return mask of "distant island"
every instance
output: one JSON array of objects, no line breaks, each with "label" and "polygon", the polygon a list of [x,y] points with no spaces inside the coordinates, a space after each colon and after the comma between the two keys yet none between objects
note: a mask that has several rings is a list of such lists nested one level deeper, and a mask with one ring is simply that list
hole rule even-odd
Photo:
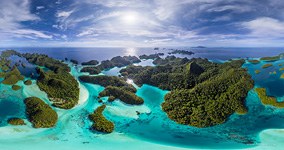
[{"label": "distant island", "polygon": [[198,46],[194,47],[190,47],[193,48],[198,48],[199,49],[206,48],[208,47],[202,46]]},{"label": "distant island", "polygon": [[178,54],[189,55],[193,55],[194,53],[195,52],[184,50],[174,50],[174,51],[167,53],[170,54]]}]

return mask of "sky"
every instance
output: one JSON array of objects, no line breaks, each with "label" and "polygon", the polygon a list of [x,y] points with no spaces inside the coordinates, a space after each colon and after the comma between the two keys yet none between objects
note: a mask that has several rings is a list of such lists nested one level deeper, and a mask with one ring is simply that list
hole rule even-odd
[{"label": "sky", "polygon": [[284,0],[0,0],[0,47],[19,47],[24,46],[31,47],[35,46],[44,47],[130,47],[167,46],[189,46],[228,47],[284,47]]}]

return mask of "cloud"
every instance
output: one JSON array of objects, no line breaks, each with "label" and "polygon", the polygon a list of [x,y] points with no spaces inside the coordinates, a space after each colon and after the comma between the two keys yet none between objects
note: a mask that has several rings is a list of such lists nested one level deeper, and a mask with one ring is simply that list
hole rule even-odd
[{"label": "cloud", "polygon": [[46,8],[43,6],[38,6],[37,5],[36,10],[40,10]]},{"label": "cloud", "polygon": [[249,30],[251,36],[260,37],[271,37],[269,38],[276,37],[284,37],[284,22],[282,22],[276,19],[267,17],[260,17],[262,18],[257,18],[257,19],[242,23],[241,25],[245,28]]},{"label": "cloud", "polygon": [[48,39],[52,39],[53,36],[52,35],[48,35],[40,31],[33,30],[29,29],[19,29],[17,30],[11,31],[9,32],[16,35],[14,36],[21,37],[25,37],[33,39],[40,38]]},{"label": "cloud", "polygon": [[[63,42],[70,41],[70,45],[83,43],[87,44],[110,45],[123,44],[127,45],[134,44],[140,45],[157,44],[181,44],[200,43],[196,45],[215,45],[222,44],[226,45],[230,42],[238,43],[242,43],[246,40],[255,44],[258,40],[267,43],[284,38],[284,14],[283,10],[284,2],[280,0],[265,1],[251,0],[179,0],[79,0],[69,0],[71,1],[58,0],[55,2],[37,2],[30,0],[0,0],[0,36],[1,40],[5,39],[19,41],[23,39],[31,39],[35,41],[50,41]],[[129,24],[129,15],[135,16],[133,20]]]},{"label": "cloud", "polygon": [[90,4],[101,5],[107,7],[145,7],[143,6],[148,5],[149,1],[147,0],[142,1],[140,0],[83,0],[82,2],[88,3]]},{"label": "cloud", "polygon": [[67,18],[75,11],[73,10],[69,11],[60,11],[57,13],[57,17],[60,18]]},{"label": "cloud", "polygon": [[222,6],[214,7],[212,8],[207,10],[207,12],[220,12],[227,11],[231,11],[235,13],[243,13],[252,11],[252,8],[250,6],[244,5],[226,5]]},{"label": "cloud", "polygon": [[47,35],[47,34],[41,31],[38,31],[31,29],[26,28],[22,23],[22,22],[26,22],[31,21],[29,22],[38,21],[41,19],[39,17],[35,15],[30,13],[30,1],[28,0],[20,0],[16,1],[10,0],[1,0],[0,3],[0,32],[0,37],[3,38],[21,38],[23,37],[31,39],[42,38],[47,39],[51,39],[52,37],[51,35]]}]

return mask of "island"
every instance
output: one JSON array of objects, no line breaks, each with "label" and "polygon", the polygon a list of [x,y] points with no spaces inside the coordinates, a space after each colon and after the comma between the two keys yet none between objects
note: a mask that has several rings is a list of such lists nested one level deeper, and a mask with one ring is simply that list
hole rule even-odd
[{"label": "island", "polygon": [[165,100],[162,104],[162,109],[167,113],[168,117],[178,123],[198,127],[208,127],[224,123],[234,112],[241,115],[246,113],[247,109],[245,105],[245,99],[249,90],[253,88],[254,83],[251,77],[242,66],[245,62],[245,60],[234,60],[221,64],[211,62],[206,59],[197,58],[189,59],[185,58],[167,57],[167,58],[159,60],[154,67],[129,66],[120,71],[123,77],[132,79],[139,86],[146,84],[153,85],[165,90],[171,90],[165,97]]},{"label": "island", "polygon": [[82,65],[98,65],[99,63],[99,61],[95,60],[91,60],[87,62],[83,62]]},{"label": "island", "polygon": [[174,51],[167,53],[170,54],[176,54],[189,55],[193,55],[194,53],[195,52],[184,50],[174,50]]},{"label": "island", "polygon": [[11,61],[6,59],[6,58],[1,55],[0,62],[0,69],[4,72],[8,71],[10,69],[10,65]]},{"label": "island", "polygon": [[255,74],[258,74],[262,71],[259,70],[255,70]]},{"label": "island", "polygon": [[89,119],[93,122],[93,124],[91,128],[93,130],[94,130],[105,133],[109,133],[113,132],[115,126],[113,125],[115,124],[105,118],[103,114],[103,112],[106,107],[106,105],[101,105],[103,106],[100,106],[94,111],[95,112],[89,115]]},{"label": "island", "polygon": [[21,89],[21,86],[17,85],[12,85],[12,89],[15,91],[17,91]]},{"label": "island", "polygon": [[[40,54],[34,53],[33,54],[27,53],[22,54],[16,51],[12,50],[2,51],[1,57],[7,60],[11,56],[15,55],[26,59],[29,63],[37,65],[37,72],[39,76],[36,83],[42,91],[46,92],[49,98],[53,102],[53,106],[58,107],[64,109],[70,109],[74,107],[78,103],[79,97],[79,85],[76,79],[69,73],[71,70],[69,66],[65,63],[59,60],[53,59],[44,54]],[[4,77],[3,84],[14,85],[20,80],[24,80],[24,76],[22,76],[20,72],[15,65],[10,71],[6,72],[0,72],[0,77]],[[31,80],[23,82],[27,85],[32,84]]]},{"label": "island", "polygon": [[269,105],[279,108],[284,108],[284,102],[277,102],[276,98],[274,97],[267,96],[267,93],[265,88],[256,88],[255,91],[257,92],[258,96],[260,99],[263,105]]},{"label": "island", "polygon": [[79,89],[77,80],[69,73],[65,72],[62,72],[56,73],[52,71],[48,71],[46,72],[39,68],[37,68],[37,72],[39,76],[37,80],[37,84],[41,90],[45,91],[48,95],[49,99],[53,102],[53,106],[58,107],[64,109],[70,109],[74,107],[78,102],[79,98]]},{"label": "island", "polygon": [[98,74],[102,71],[98,68],[96,67],[85,67],[81,69],[80,72],[86,72],[90,74],[91,75]]},{"label": "island", "polygon": [[196,46],[194,47],[190,47],[192,48],[203,49],[208,47],[202,46]]},{"label": "island", "polygon": [[8,119],[7,123],[8,121],[8,124],[13,125],[26,125],[23,119],[17,118],[12,118]]},{"label": "island", "polygon": [[144,100],[136,95],[132,92],[126,89],[119,87],[109,86],[105,88],[99,95],[101,97],[109,96],[109,97],[108,101],[111,102],[116,99],[118,99],[127,104],[134,105],[140,105],[144,103]]},{"label": "island", "polygon": [[[105,60],[101,62],[98,66],[88,67],[86,67],[82,68],[81,72],[89,72],[91,74],[97,74],[104,70],[108,70],[113,68],[116,67],[123,67],[134,63],[138,63],[142,61],[135,56],[126,56],[120,57],[122,56],[117,56],[115,57],[114,57],[110,60]],[[89,62],[86,63],[89,64]]]},{"label": "island", "polygon": [[144,60],[150,59],[154,59],[152,60],[159,58],[161,58],[159,57],[164,55],[164,53],[157,53],[155,54],[146,55],[144,54],[139,56],[140,59],[146,59]]},{"label": "island", "polygon": [[24,81],[24,84],[27,85],[31,85],[32,83],[32,81],[31,80],[28,80]]},{"label": "island", "polygon": [[15,65],[12,69],[6,72],[1,72],[0,74],[0,78],[4,78],[5,79],[1,82],[4,84],[9,85],[13,85],[17,83],[18,81],[23,80],[24,80],[24,76],[22,76],[20,72],[16,66]]},{"label": "island", "polygon": [[276,56],[270,57],[264,57],[260,58],[260,60],[265,61],[270,61],[268,62],[275,61],[276,61],[280,59],[280,55]]},{"label": "island", "polygon": [[143,99],[139,97],[135,94],[136,90],[136,88],[132,85],[127,83],[124,79],[114,76],[80,76],[79,79],[84,82],[88,83],[97,84],[106,87],[100,94],[99,92],[99,97],[104,97],[108,96],[109,97],[108,101],[111,102],[115,100],[116,99],[118,99],[127,104],[134,105],[140,105],[144,103]]},{"label": "island", "polygon": [[264,64],[262,67],[263,69],[268,68],[274,65],[272,64]]},{"label": "island", "polygon": [[32,124],[34,128],[50,128],[55,126],[58,119],[58,116],[56,112],[47,104],[40,99],[36,97],[29,97],[24,100],[24,102],[26,106],[26,114],[28,119]]},{"label": "island", "polygon": [[259,64],[260,62],[260,61],[255,59],[253,60],[248,60],[249,63],[255,64]]},{"label": "island", "polygon": [[282,79],[284,79],[284,73],[281,73],[283,74],[279,77]]},{"label": "island", "polygon": [[45,71],[39,67],[37,68],[37,72],[39,75],[36,82],[39,87],[42,91],[46,92],[49,98],[53,103],[53,106],[58,107],[64,109],[70,109],[74,107],[78,102],[79,98],[79,85],[76,79],[69,73],[70,71],[70,67],[66,64],[58,60],[51,58],[46,55],[42,54],[32,54],[27,53],[23,54],[20,54],[20,56],[26,58],[28,62],[49,69],[48,71]]}]

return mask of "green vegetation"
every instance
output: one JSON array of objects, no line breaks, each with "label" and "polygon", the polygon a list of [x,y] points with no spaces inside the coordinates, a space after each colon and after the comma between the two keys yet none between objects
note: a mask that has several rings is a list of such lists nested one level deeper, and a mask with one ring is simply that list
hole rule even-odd
[{"label": "green vegetation", "polygon": [[108,99],[110,102],[116,99],[120,99],[123,102],[127,104],[136,105],[140,105],[144,103],[143,99],[139,97],[132,92],[120,87],[108,86],[99,94],[100,97],[109,96],[109,99]]},{"label": "green vegetation", "polygon": [[87,72],[91,75],[98,74],[102,71],[96,67],[85,67],[81,69],[80,72]]},{"label": "green vegetation", "polygon": [[135,93],[136,91],[135,87],[133,85],[129,84],[124,80],[116,76],[105,76],[101,75],[103,76],[80,76],[79,79],[84,82],[88,83],[97,84],[105,87],[109,86],[113,86],[120,87],[124,89]]},{"label": "green vegetation", "polygon": [[113,123],[105,118],[103,114],[103,112],[106,107],[106,105],[103,105],[99,107],[94,111],[94,113],[89,115],[89,119],[93,122],[93,124],[91,128],[91,129],[101,132],[105,133],[109,133],[113,132],[114,128],[114,123]]},{"label": "green vegetation", "polygon": [[82,65],[98,65],[100,63],[96,60],[90,60],[92,61],[84,62],[83,61]]},{"label": "green vegetation", "polygon": [[1,56],[2,57],[7,58],[13,55],[15,55],[20,56],[21,54],[14,50],[4,50],[6,51],[2,51]]},{"label": "green vegetation", "polygon": [[106,60],[101,62],[101,64],[97,66],[100,70],[105,70],[110,69],[114,67],[122,67],[135,63],[137,63],[142,62],[135,56],[126,56],[120,57],[122,56],[117,56],[115,57],[114,57],[110,60]]},{"label": "green vegetation", "polygon": [[278,70],[280,71],[284,71],[284,67],[283,67]]},{"label": "green vegetation", "polygon": [[15,91],[22,89],[21,88],[21,86],[17,85],[12,85],[12,89]]},{"label": "green vegetation", "polygon": [[24,121],[25,120],[23,120],[19,118],[10,118],[9,120],[8,118],[8,123],[12,125],[26,125]]},{"label": "green vegetation", "polygon": [[[121,75],[127,78],[133,79],[133,80],[139,87],[143,84],[148,84],[156,86],[162,89],[169,90],[184,88],[190,88],[194,86],[198,82],[203,81],[206,76],[210,76],[216,74],[216,65],[204,59],[194,59],[190,60],[186,58],[167,57],[167,58],[160,61],[156,63],[158,65],[155,67],[130,66],[120,71]],[[203,75],[199,77],[199,76],[204,70],[204,68],[211,71]]]},{"label": "green vegetation", "polygon": [[274,65],[270,64],[266,64],[262,66],[263,69],[268,68]]},{"label": "green vegetation", "polygon": [[[65,109],[70,109],[75,106],[78,102],[79,98],[79,85],[75,78],[69,73],[70,69],[68,65],[58,60],[51,58],[46,55],[42,54],[31,54],[27,53],[25,54],[21,54],[22,57],[26,58],[28,62],[41,66],[43,66],[49,69],[49,71],[45,72],[41,69],[37,68],[37,70],[40,75],[40,76],[37,80],[37,84],[41,90],[45,91],[47,94],[49,98],[53,103],[53,106]],[[27,85],[29,82],[28,80]]]},{"label": "green vegetation", "polygon": [[258,60],[249,60],[247,61],[253,64],[257,64],[261,62]]},{"label": "green vegetation", "polygon": [[245,60],[236,60],[222,64],[212,63],[206,59],[196,58],[190,60],[186,58],[177,58],[172,56],[165,59],[156,59],[157,66],[153,67],[129,66],[121,71],[122,76],[133,79],[136,84],[140,86],[143,84],[150,84],[166,90],[170,90],[172,91],[165,96],[165,101],[162,105],[162,109],[166,112],[169,118],[181,124],[189,125],[199,127],[206,127],[224,123],[232,113],[245,114],[247,110],[244,104],[247,93],[253,86],[253,81],[248,73],[246,69],[241,68]]},{"label": "green vegetation", "polygon": [[27,54],[22,54],[21,56],[27,59],[28,62],[41,66],[43,66],[55,72],[56,73],[64,72],[65,73],[70,72],[70,69],[68,65],[58,60],[51,58],[46,55],[42,54],[35,54],[37,53],[32,54],[26,53]]},{"label": "green vegetation", "polygon": [[26,108],[26,114],[29,120],[33,125],[33,127],[38,128],[47,128],[54,127],[58,119],[58,116],[56,112],[48,105],[40,99],[36,97],[28,97],[30,98],[26,98],[24,102],[25,102]]},{"label": "green vegetation", "polygon": [[281,73],[283,74],[279,77],[282,79],[284,79],[284,73]]},{"label": "green vegetation", "polygon": [[[153,64],[160,66],[169,65],[176,65],[174,66],[178,65],[182,65],[189,62],[190,60],[187,58],[178,58],[174,56],[168,56],[164,59],[160,58],[155,59],[153,62]],[[194,57],[193,59],[195,59]]]},{"label": "green vegetation", "polygon": [[156,53],[158,54],[154,54],[146,55],[144,54],[138,57],[141,59],[154,59],[152,60],[159,58],[161,58],[159,57],[164,55],[164,53]]},{"label": "green vegetation", "polygon": [[[122,56],[117,56],[115,57],[114,57],[110,60],[105,60],[101,62],[102,63],[97,66],[89,67],[85,67],[80,71],[83,72],[89,72],[91,74],[97,74],[104,70],[107,70],[116,67],[122,67],[135,63],[137,63],[142,62],[135,56],[126,56],[120,57]],[[85,65],[90,64],[95,64],[98,62],[94,60],[92,61],[83,63],[81,63]]]},{"label": "green vegetation", "polygon": [[78,102],[79,98],[79,85],[75,78],[69,73],[67,72],[62,72],[56,73],[52,71],[49,71],[45,72],[41,69],[37,68],[37,70],[40,75],[37,81],[37,85],[38,85],[40,89],[46,92],[49,98],[53,103],[53,106],[65,109],[70,109],[74,107]]},{"label": "green vegetation", "polygon": [[32,81],[31,80],[28,80],[24,81],[24,84],[27,85],[31,85],[32,83]]},{"label": "green vegetation", "polygon": [[262,71],[259,70],[255,70],[255,74],[258,74]]},{"label": "green vegetation", "polygon": [[2,77],[3,78],[4,76],[4,81],[3,79],[2,83],[8,85],[13,85],[17,83],[18,81],[23,80],[24,80],[24,75],[23,77],[17,67],[14,66],[10,71],[3,73],[1,73],[0,77]]},{"label": "green vegetation", "polygon": [[109,96],[108,99],[109,102],[113,102],[116,98],[113,96]]},{"label": "green vegetation", "polygon": [[0,57],[0,69],[5,72],[9,70],[10,69],[10,65],[11,61],[10,60],[6,60],[8,59],[2,57],[1,59]]},{"label": "green vegetation", "polygon": [[109,97],[108,101],[111,102],[115,100],[115,99],[119,99],[125,103],[135,105],[139,105],[144,103],[143,99],[135,95],[136,89],[133,85],[129,84],[124,80],[118,77],[114,76],[81,76],[78,78],[82,81],[87,83],[98,84],[105,87],[104,91],[99,94],[100,97],[109,96]]},{"label": "green vegetation", "polygon": [[276,56],[270,57],[264,57],[260,58],[260,60],[265,61],[276,61],[280,59],[280,55]]},{"label": "green vegetation", "polygon": [[265,93],[267,93],[265,88],[256,88],[255,90],[257,93],[262,103],[262,104],[267,105],[271,105],[278,108],[284,108],[284,102],[277,102],[276,98],[274,97],[267,96],[267,94]]}]

